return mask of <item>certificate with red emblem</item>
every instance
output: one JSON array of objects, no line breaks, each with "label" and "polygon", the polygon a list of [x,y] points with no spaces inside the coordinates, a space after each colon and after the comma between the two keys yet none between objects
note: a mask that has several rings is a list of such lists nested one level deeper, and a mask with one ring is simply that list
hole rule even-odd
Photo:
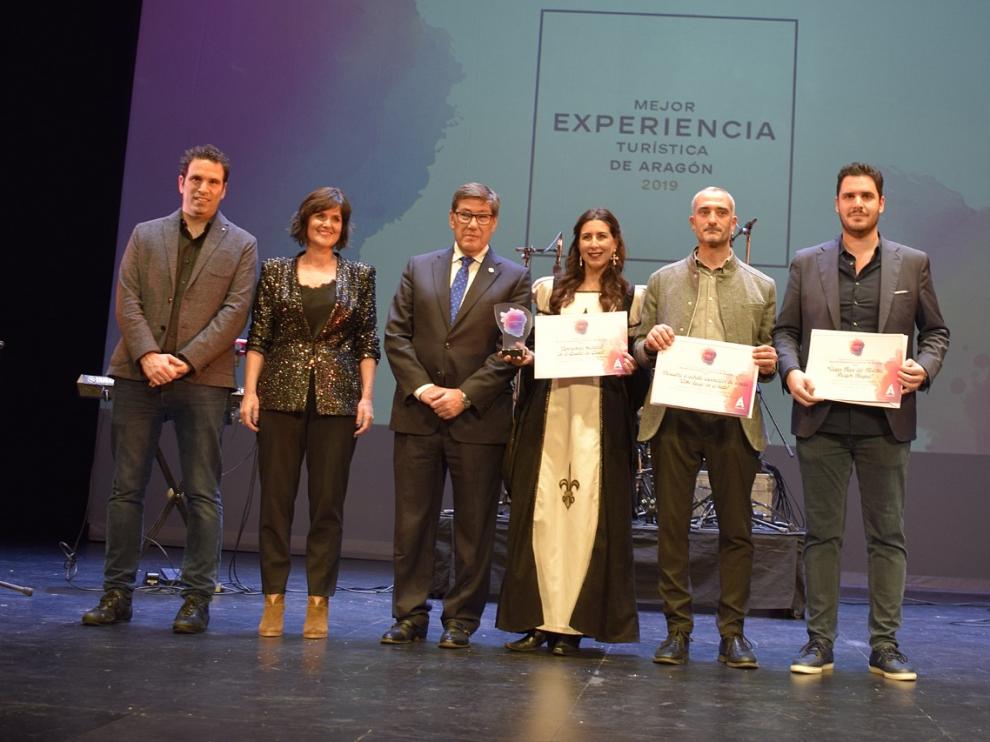
[{"label": "certificate with red emblem", "polygon": [[901,386],[897,375],[906,357],[908,337],[902,334],[886,334],[812,329],[806,374],[813,384],[815,396],[831,400],[870,406],[900,408]]},{"label": "certificate with red emblem", "polygon": [[753,346],[682,336],[677,336],[671,346],[658,354],[650,401],[654,404],[746,418],[752,417],[758,373],[758,368],[753,360]]},{"label": "certificate with red emblem", "polygon": [[592,377],[623,374],[623,353],[628,351],[628,321],[626,311],[579,314],[539,315],[535,317],[535,352],[534,374],[536,378],[561,378]]}]

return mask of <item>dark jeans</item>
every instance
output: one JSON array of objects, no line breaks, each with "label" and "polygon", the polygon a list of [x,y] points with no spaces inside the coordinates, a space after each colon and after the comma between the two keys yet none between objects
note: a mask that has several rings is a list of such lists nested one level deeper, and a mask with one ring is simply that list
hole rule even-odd
[{"label": "dark jeans", "polygon": [[694,629],[690,583],[689,536],[697,475],[703,462],[707,463],[719,528],[719,561],[720,595],[717,616],[718,631],[722,637],[742,634],[749,599],[753,557],[751,491],[760,464],[759,455],[750,445],[738,420],[731,417],[673,409],[667,409],[658,432],[650,442],[657,498],[659,591],[663,602],[669,631],[689,633]]},{"label": "dark jeans", "polygon": [[158,388],[151,388],[144,382],[116,378],[113,394],[111,438],[115,467],[112,491],[107,503],[107,533],[104,589],[133,590],[141,554],[144,498],[163,424],[168,419],[174,420],[182,477],[180,488],[184,496],[188,516],[186,545],[182,565],[182,593],[211,597],[215,591],[222,532],[222,506],[220,494],[221,464],[221,433],[230,390],[179,380]]},{"label": "dark jeans", "polygon": [[840,578],[840,557],[845,527],[847,491],[854,463],[860,490],[862,514],[868,552],[869,616],[870,643],[872,647],[896,643],[896,633],[900,626],[906,569],[906,552],[903,517],[910,443],[898,441],[891,436],[858,436],[820,433],[796,441],[803,486],[807,525],[804,559],[807,596],[807,627],[810,638],[836,639]]},{"label": "dark jeans", "polygon": [[261,410],[258,433],[261,504],[259,544],[263,592],[267,594],[285,593],[291,564],[290,553],[291,530],[302,462],[305,455],[308,477],[309,525],[306,547],[306,570],[309,595],[327,597],[335,592],[341,551],[343,511],[351,461],[355,447],[355,416],[318,415],[316,411],[314,390],[311,385],[306,410],[299,412]]},{"label": "dark jeans", "polygon": [[488,597],[498,501],[502,483],[501,470],[505,445],[461,443],[450,437],[446,425],[441,425],[439,432],[429,435],[394,434],[395,509],[393,617],[397,620],[408,619],[423,627],[428,626],[430,606],[428,596],[433,581],[435,544],[446,476],[449,469],[453,491],[454,519],[453,532],[454,582],[445,597],[442,621],[457,619],[469,633],[477,629]]}]

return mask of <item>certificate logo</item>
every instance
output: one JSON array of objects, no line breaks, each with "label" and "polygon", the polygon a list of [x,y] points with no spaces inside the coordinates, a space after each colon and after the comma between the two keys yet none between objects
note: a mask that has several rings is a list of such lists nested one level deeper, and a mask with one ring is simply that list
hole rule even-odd
[{"label": "certificate logo", "polygon": [[849,348],[851,353],[855,356],[860,357],[865,347],[865,343],[862,339],[856,338],[851,341]]},{"label": "certificate logo", "polygon": [[716,359],[717,355],[716,351],[712,348],[708,347],[703,350],[701,356],[702,361],[707,365],[712,365]]},{"label": "certificate logo", "polygon": [[577,333],[583,335],[587,332],[588,328],[588,319],[578,319],[575,323],[574,328]]}]

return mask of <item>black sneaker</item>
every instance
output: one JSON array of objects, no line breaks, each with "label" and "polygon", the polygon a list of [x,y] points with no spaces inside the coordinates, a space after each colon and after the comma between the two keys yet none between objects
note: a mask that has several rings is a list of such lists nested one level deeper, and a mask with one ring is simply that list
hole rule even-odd
[{"label": "black sneaker", "polygon": [[802,647],[798,656],[793,659],[790,668],[791,672],[801,674],[820,674],[826,670],[832,670],[834,666],[833,644],[824,638],[813,638]]},{"label": "black sneaker", "polygon": [[721,639],[719,648],[718,661],[731,668],[742,669],[755,669],[759,667],[753,646],[743,635],[726,636]]},{"label": "black sneaker", "polygon": [[98,606],[83,614],[82,619],[82,624],[92,626],[112,624],[125,621],[130,621],[132,617],[132,604],[131,595],[125,590],[113,588],[106,591],[101,598]]},{"label": "black sneaker", "polygon": [[184,602],[176,615],[173,625],[173,632],[181,634],[195,634],[205,632],[209,622],[209,598],[201,595],[190,594],[185,597]]},{"label": "black sneaker", "polygon": [[879,674],[888,679],[904,681],[916,681],[917,673],[906,657],[894,645],[886,644],[879,646],[872,651],[869,660],[869,669],[871,673]]}]

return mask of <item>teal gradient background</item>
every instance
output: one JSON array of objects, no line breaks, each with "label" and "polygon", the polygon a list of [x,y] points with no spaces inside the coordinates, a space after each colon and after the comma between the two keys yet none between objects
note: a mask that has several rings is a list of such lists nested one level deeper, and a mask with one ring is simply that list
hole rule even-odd
[{"label": "teal gradient background", "polygon": [[[590,206],[608,206],[618,214],[628,235],[631,277],[642,283],[661,263],[686,255],[693,242],[687,219],[695,190],[712,182],[733,191],[741,219],[760,218],[753,236],[753,261],[785,287],[787,258],[802,247],[824,241],[839,232],[833,205],[836,170],[850,160],[867,160],[888,176],[882,234],[931,254],[936,284],[953,342],[941,375],[921,403],[918,451],[990,454],[990,354],[986,326],[990,256],[990,107],[984,77],[990,66],[990,4],[975,0],[834,2],[740,0],[570,2],[547,9],[531,1],[358,0],[221,0],[205,3],[145,1],[136,71],[117,258],[134,223],[177,209],[176,160],[185,146],[210,140],[229,153],[234,164],[224,213],[258,236],[263,257],[294,253],[285,225],[301,198],[317,185],[338,184],[351,197],[357,229],[349,252],[377,266],[379,315],[383,319],[407,257],[451,243],[445,216],[456,185],[478,179],[500,191],[504,203],[492,247],[504,256],[528,241],[541,246]],[[693,100],[705,117],[773,121],[775,141],[715,141],[710,150],[711,176],[680,175],[677,191],[643,192],[640,178],[608,171],[616,136],[553,134],[552,111],[633,113],[633,99]],[[376,389],[377,416],[384,421],[394,385],[384,362]],[[789,401],[773,383],[764,394],[782,425],[788,418]],[[549,272],[550,262],[537,258],[533,277]],[[107,346],[117,338],[111,317]]]}]

